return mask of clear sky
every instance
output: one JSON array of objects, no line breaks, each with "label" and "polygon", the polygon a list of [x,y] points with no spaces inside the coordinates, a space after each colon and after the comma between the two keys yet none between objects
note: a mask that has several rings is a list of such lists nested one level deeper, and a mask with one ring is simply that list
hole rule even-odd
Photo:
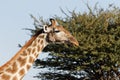
[{"label": "clear sky", "polygon": [[0,65],[1,65],[11,58],[19,49],[17,46],[19,43],[23,45],[25,42],[26,41],[30,38],[29,33],[30,35],[29,31],[21,30],[24,28],[34,28],[33,25],[33,21],[30,17],[29,14],[33,14],[36,17],[42,16],[43,18],[47,20],[55,15],[62,17],[64,17],[64,13],[63,15],[61,11],[60,10],[60,6],[63,10],[67,11],[67,10],[71,11],[75,9],[77,13],[78,12],[82,12],[80,13],[87,11],[87,9],[85,5],[85,3],[88,3],[91,7],[95,6],[93,5],[98,2],[99,3],[98,6],[103,8],[107,8],[109,6],[107,5],[112,3],[117,6],[120,7],[120,0],[0,0]]}]

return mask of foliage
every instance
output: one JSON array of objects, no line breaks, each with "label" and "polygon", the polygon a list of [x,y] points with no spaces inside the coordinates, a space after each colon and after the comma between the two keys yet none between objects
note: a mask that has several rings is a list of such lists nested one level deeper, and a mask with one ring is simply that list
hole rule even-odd
[{"label": "foliage", "polygon": [[[78,47],[63,45],[50,45],[43,50],[52,52],[50,54],[51,57],[47,58],[47,60],[41,60],[37,59],[35,63],[36,65],[34,66],[38,66],[41,68],[42,68],[46,67],[50,69],[54,69],[54,72],[50,72],[42,73],[40,71],[40,75],[39,75],[35,77],[45,78],[45,80],[49,79],[53,79],[57,80],[62,79],[72,80],[77,79],[86,80],[94,80],[92,79],[99,80],[97,79],[105,80],[109,80],[116,79],[114,80],[120,79],[120,74],[119,70],[120,66],[120,9],[114,6],[111,7],[111,5],[107,10],[103,10],[105,9],[94,7],[96,8],[92,9],[88,6],[87,6],[89,10],[88,14],[87,12],[82,14],[81,13],[77,13],[74,11],[70,12],[69,10],[69,15],[71,16],[66,15],[67,13],[63,12],[66,16],[67,17],[63,18],[56,16],[55,17],[59,24],[64,26],[67,29],[76,37],[79,42],[80,46]],[[65,73],[59,73],[55,71],[59,70],[63,71],[61,72],[68,71]],[[84,76],[81,73],[81,70],[85,71]],[[78,76],[82,75],[81,77]]]}]

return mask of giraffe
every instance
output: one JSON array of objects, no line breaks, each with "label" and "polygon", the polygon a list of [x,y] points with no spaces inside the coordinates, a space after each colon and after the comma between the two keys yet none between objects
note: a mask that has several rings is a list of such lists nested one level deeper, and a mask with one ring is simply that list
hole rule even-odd
[{"label": "giraffe", "polygon": [[0,80],[22,80],[22,79],[27,72],[30,68],[34,62],[37,58],[40,53],[41,51],[42,53],[43,48],[44,48],[49,44],[66,43],[70,43],[74,45],[79,46],[79,44],[77,40],[70,34],[70,32],[63,28],[63,26],[57,24],[57,21],[54,19],[50,19],[51,24],[49,25],[43,25],[43,28],[36,33],[36,34],[32,36],[30,40],[17,52],[10,60],[0,67]]}]

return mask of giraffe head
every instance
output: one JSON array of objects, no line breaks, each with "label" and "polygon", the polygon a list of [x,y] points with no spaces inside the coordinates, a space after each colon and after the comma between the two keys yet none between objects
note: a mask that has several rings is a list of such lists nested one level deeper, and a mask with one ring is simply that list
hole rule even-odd
[{"label": "giraffe head", "polygon": [[79,46],[79,44],[77,40],[71,35],[69,31],[68,31],[64,28],[62,27],[64,26],[58,25],[57,26],[57,21],[53,19],[50,19],[51,24],[49,25],[44,25],[43,28],[44,32],[47,33],[46,41],[49,43],[63,43],[72,44],[78,46]]}]

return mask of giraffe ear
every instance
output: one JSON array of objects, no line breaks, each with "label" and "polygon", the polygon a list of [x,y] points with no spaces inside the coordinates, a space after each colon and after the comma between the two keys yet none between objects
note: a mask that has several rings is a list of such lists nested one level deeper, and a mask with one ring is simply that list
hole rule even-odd
[{"label": "giraffe ear", "polygon": [[50,32],[50,31],[47,25],[44,25],[43,28],[44,32]]},{"label": "giraffe ear", "polygon": [[57,21],[56,20],[51,18],[50,20],[52,27],[55,27],[57,25]]}]

